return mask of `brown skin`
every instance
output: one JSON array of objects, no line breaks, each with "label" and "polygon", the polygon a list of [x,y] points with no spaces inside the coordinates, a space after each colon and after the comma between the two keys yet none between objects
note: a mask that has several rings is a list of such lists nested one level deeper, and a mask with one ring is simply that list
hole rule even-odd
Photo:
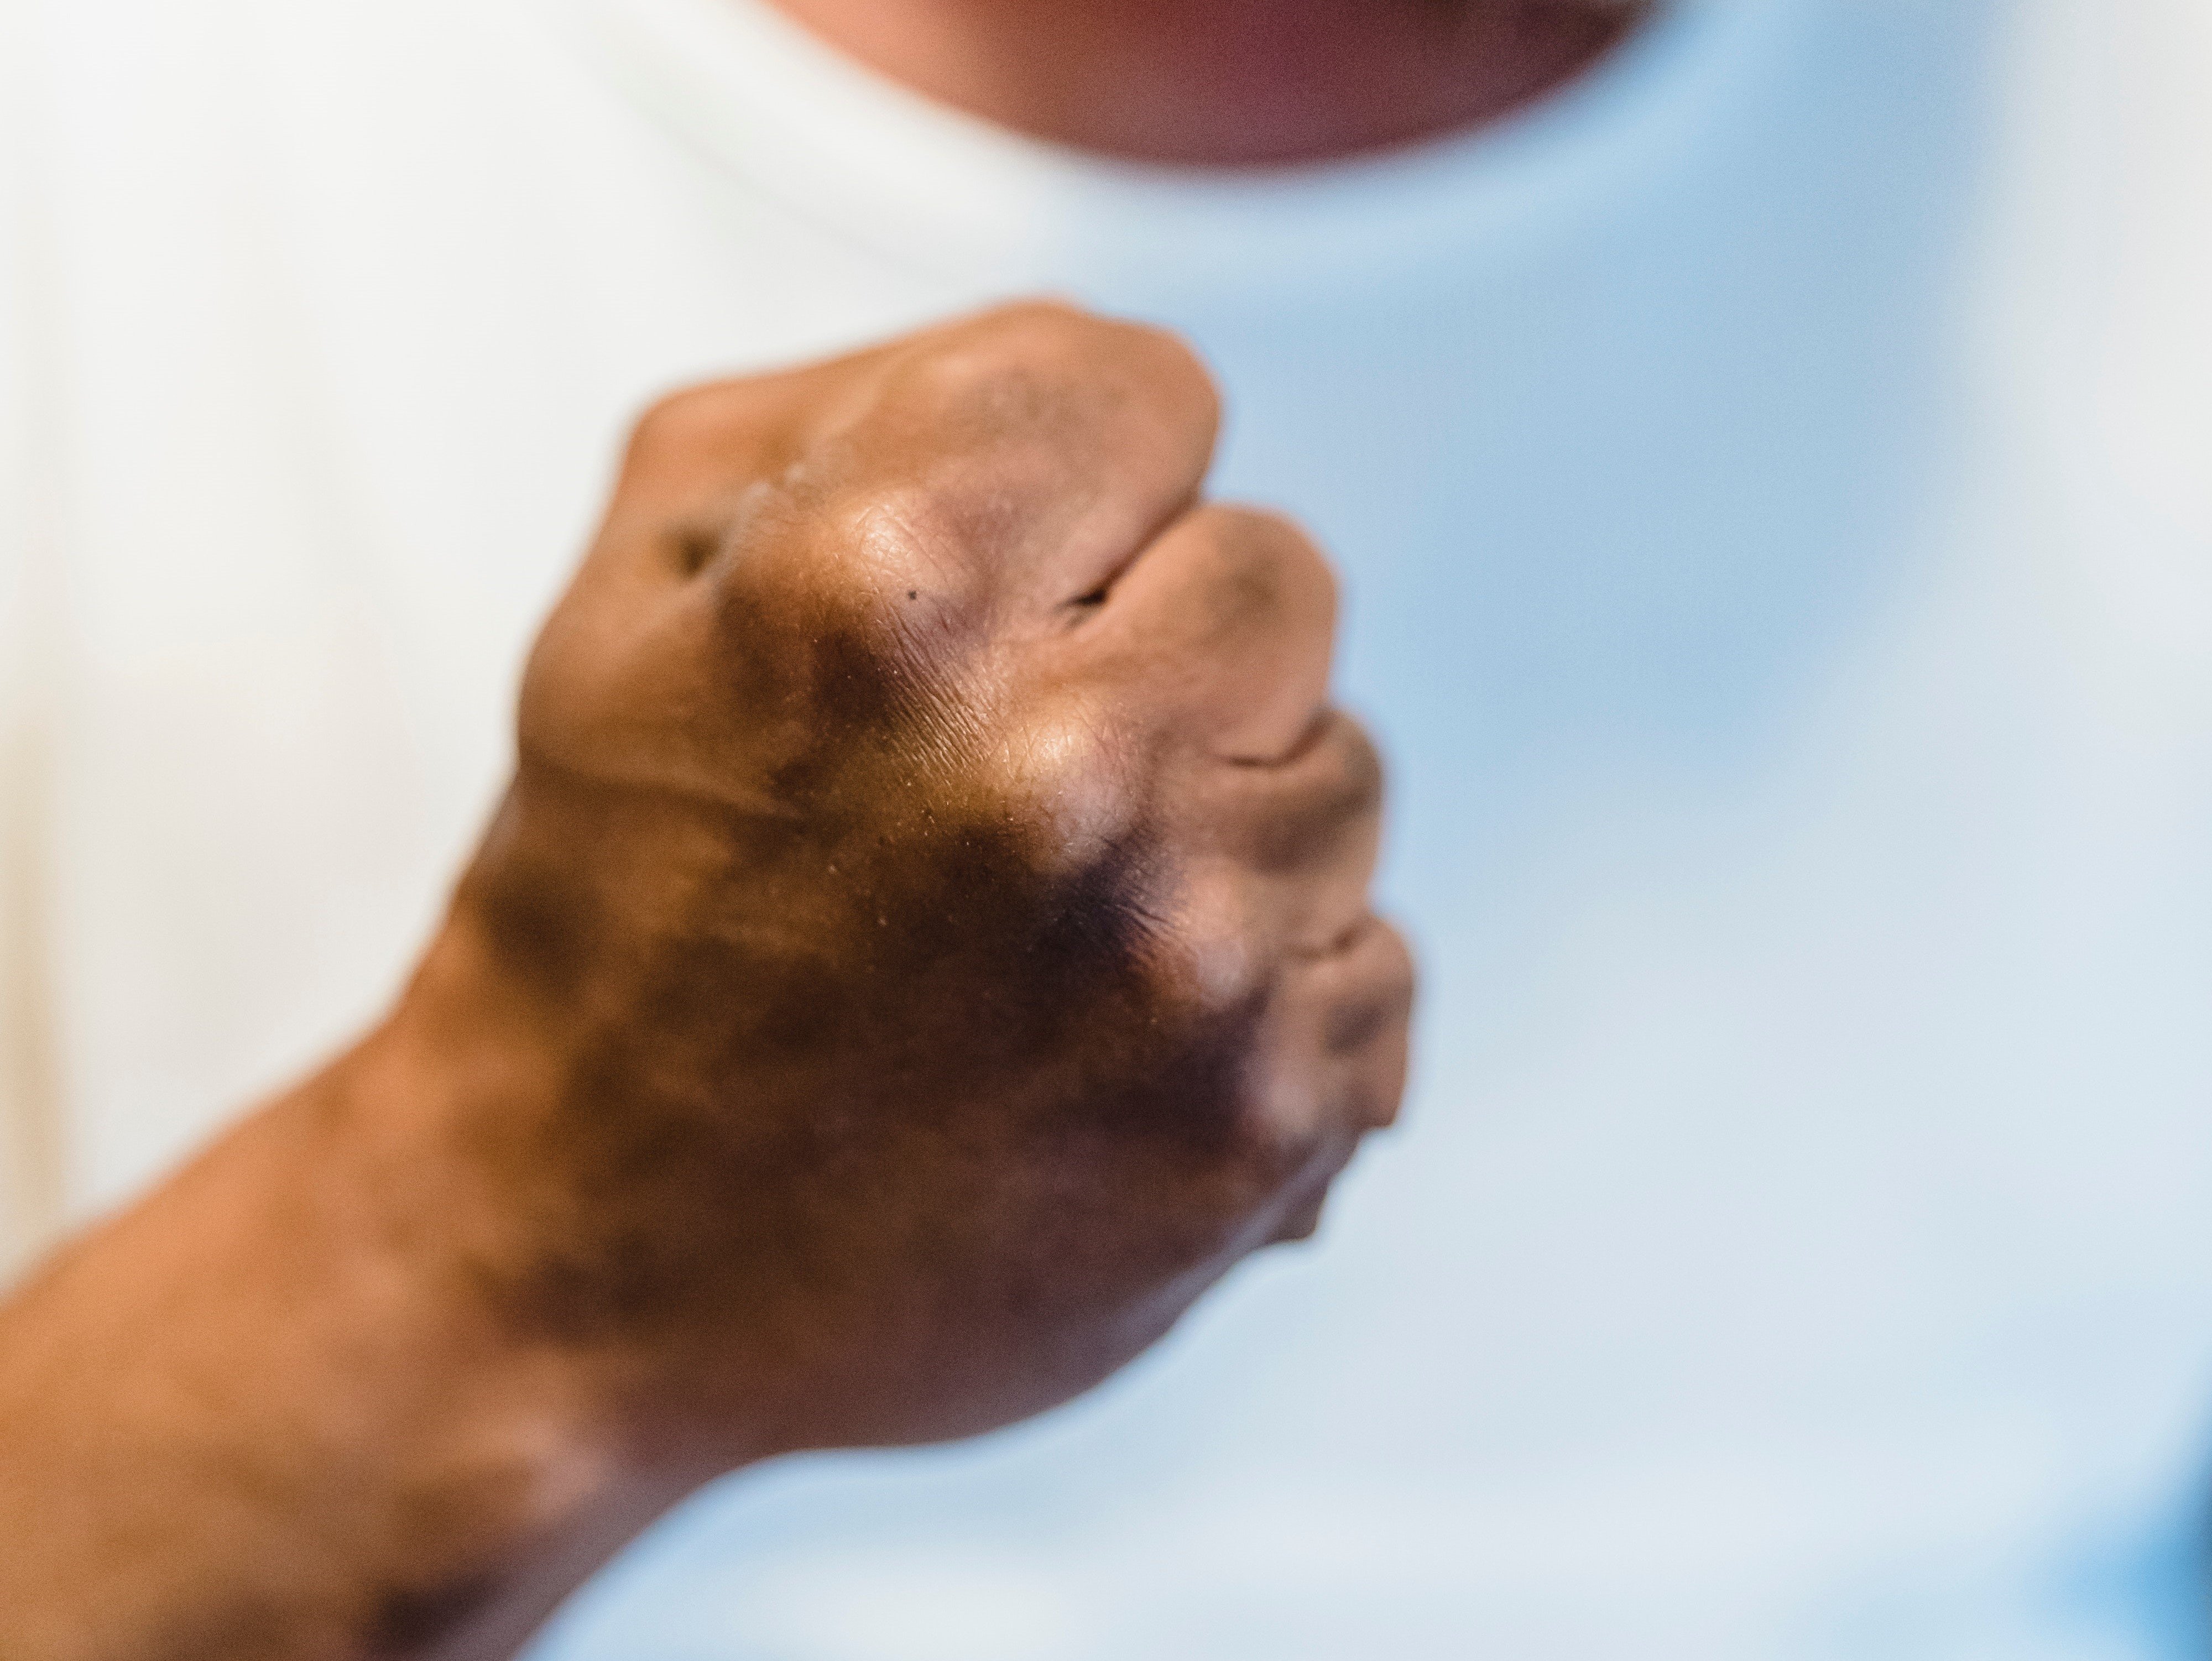
[{"label": "brown skin", "polygon": [[1501,118],[1574,77],[1611,49],[1651,8],[1644,0],[773,0],[791,18],[892,78],[998,124],[1085,150],[1149,161],[1247,167],[1311,161],[1401,145]]},{"label": "brown skin", "polygon": [[1320,555],[1281,519],[1199,501],[1217,414],[1203,372],[1170,337],[1033,306],[993,313],[835,364],[680,394],[641,424],[599,539],[539,641],[525,682],[516,779],[416,977],[392,1018],[323,1075],[256,1115],[154,1197],[67,1250],[0,1314],[0,1651],[15,1661],[231,1660],[508,1654],[564,1591],[663,1506],[712,1474],[792,1450],[936,1440],[1011,1422],[1085,1391],[1147,1345],[1246,1252],[1310,1229],[1327,1181],[1397,1106],[1412,979],[1404,947],[1367,907],[1380,796],[1371,747],[1326,700],[1334,589]]}]

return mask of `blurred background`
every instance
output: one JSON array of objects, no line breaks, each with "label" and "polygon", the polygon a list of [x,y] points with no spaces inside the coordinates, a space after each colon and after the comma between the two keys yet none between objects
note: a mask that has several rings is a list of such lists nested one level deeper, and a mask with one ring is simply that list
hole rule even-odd
[{"label": "blurred background", "polygon": [[1305,518],[1345,573],[1342,697],[1376,727],[1396,785],[1383,888],[1426,973],[1408,1112],[1340,1185],[1319,1241],[1252,1263],[1126,1377],[1042,1422],[958,1448],[792,1460],[703,1492],[571,1603],[532,1661],[1072,1661],[1640,1657],[2146,1661],[2204,1655],[2212,1418],[2212,19],[2195,0],[1678,0],[1565,89],[1495,126],[1382,156],[1254,175],[1128,165],[1051,149],[896,90],[754,0],[80,4],[35,10],[44,196],[20,219],[56,324],[24,359],[26,467],[17,662],[58,759],[14,810],[39,854],[44,921],[14,949],[46,1013],[19,1077],[19,1213],[82,1215],[137,1191],[222,1117],[359,1028],[410,960],[501,776],[519,654],[589,529],[623,424],[659,388],[838,349],[1004,295],[1046,289],[1182,330],[1218,371],[1230,413],[1215,487]]}]

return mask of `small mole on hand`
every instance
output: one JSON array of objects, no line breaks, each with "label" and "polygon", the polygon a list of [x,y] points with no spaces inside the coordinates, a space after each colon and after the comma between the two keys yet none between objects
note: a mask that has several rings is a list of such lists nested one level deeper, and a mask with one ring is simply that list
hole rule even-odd
[{"label": "small mole on hand", "polygon": [[910,590],[907,593],[908,599],[914,600],[917,597],[917,591]]}]

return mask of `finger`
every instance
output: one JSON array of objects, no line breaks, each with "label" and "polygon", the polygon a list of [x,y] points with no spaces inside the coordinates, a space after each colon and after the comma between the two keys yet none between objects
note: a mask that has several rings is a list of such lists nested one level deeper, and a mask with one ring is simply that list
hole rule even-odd
[{"label": "finger", "polygon": [[1293,959],[1286,965],[1271,1007],[1264,1102],[1273,1133],[1292,1143],[1360,1135],[1395,1123],[1406,1082],[1415,973],[1409,950],[1395,928],[1370,914],[1358,929],[1325,955]]},{"label": "finger", "polygon": [[1331,1182],[1349,1162],[1364,1135],[1394,1123],[1405,1084],[1414,971],[1402,942],[1387,925],[1370,918],[1365,929],[1343,951],[1309,962],[1287,979],[1278,995],[1270,1072],[1262,1090],[1262,1111],[1277,1146],[1279,1179],[1274,1203],[1262,1220],[1268,1240],[1277,1243],[1307,1239],[1318,1227]]},{"label": "finger", "polygon": [[1211,766],[1183,790],[1176,808],[1191,845],[1237,862],[1291,951],[1311,954],[1330,950],[1367,916],[1368,892],[1380,850],[1384,777],[1375,748],[1357,724],[1338,712],[1330,712],[1313,740],[1282,763]]},{"label": "finger", "polygon": [[621,464],[617,488],[593,557],[612,552],[643,576],[693,575],[722,549],[749,488],[785,474],[828,433],[849,423],[865,407],[891,349],[878,347],[822,363],[680,388],[653,401],[635,421]]},{"label": "finger", "polygon": [[948,325],[896,346],[867,365],[868,386],[838,429],[823,436],[799,483],[820,513],[845,523],[854,572],[878,591],[988,598],[996,610],[1037,619],[1094,594],[1194,498],[1210,461],[1218,419],[1218,401],[1205,372],[1188,349],[1169,334],[1051,305],[1028,303]]},{"label": "finger", "polygon": [[[792,638],[834,618],[835,609],[799,586],[780,605],[696,578],[709,567],[726,571],[735,544],[775,538],[774,515],[783,497],[764,488],[807,455],[821,424],[847,418],[866,401],[886,348],[830,362],[686,388],[658,399],[636,421],[607,516],[581,567],[538,637],[522,688],[520,731],[526,751],[620,779],[665,778],[677,768],[684,787],[704,791],[729,775],[730,737],[714,718],[729,702],[708,688],[744,687],[754,734],[789,690]],[[744,633],[743,650],[732,650],[732,633]]]},{"label": "finger", "polygon": [[1139,555],[1080,628],[1086,639],[1074,649],[1074,661],[1120,683],[1161,730],[1185,735],[1204,752],[1224,760],[1267,761],[1281,758],[1310,736],[1322,710],[1328,681],[1336,607],[1335,581],[1325,561],[1295,524],[1273,513],[1210,504],[1182,518]]},{"label": "finger", "polygon": [[1288,755],[1271,761],[1243,761],[1193,768],[1187,786],[1194,831],[1204,845],[1232,852],[1258,872],[1294,877],[1341,859],[1347,846],[1368,844],[1380,820],[1385,782],[1383,764],[1372,740],[1358,723],[1339,709],[1327,708]]}]

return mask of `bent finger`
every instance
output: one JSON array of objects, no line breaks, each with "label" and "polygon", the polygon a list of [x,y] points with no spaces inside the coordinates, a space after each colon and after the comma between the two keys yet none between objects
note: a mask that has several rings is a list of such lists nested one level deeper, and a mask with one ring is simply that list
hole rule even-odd
[{"label": "bent finger", "polygon": [[1336,609],[1335,580],[1325,560],[1294,524],[1274,513],[1209,503],[1181,518],[1149,547],[1109,591],[1074,650],[1094,672],[1121,682],[1133,706],[1216,759],[1262,762],[1281,759],[1310,735],[1323,709],[1329,676]]}]

